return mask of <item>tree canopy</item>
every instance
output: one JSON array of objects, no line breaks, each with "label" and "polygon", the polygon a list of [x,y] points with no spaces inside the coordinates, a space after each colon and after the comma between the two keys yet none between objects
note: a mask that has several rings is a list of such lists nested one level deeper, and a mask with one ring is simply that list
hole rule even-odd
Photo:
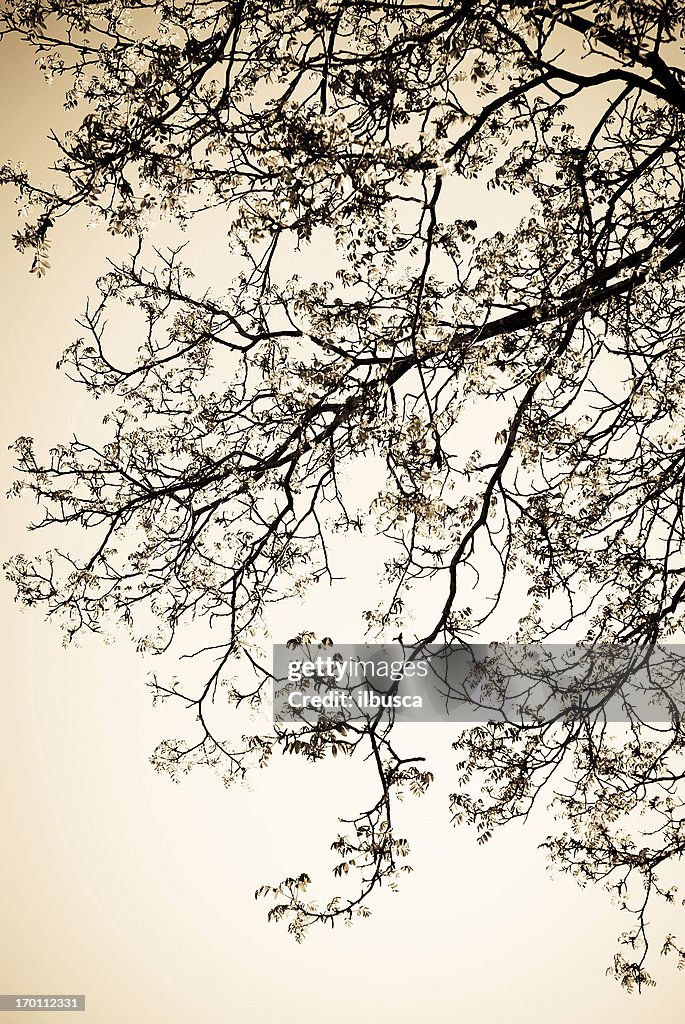
[{"label": "tree canopy", "polygon": [[[682,2],[427,2],[199,0],[7,0],[0,15],[0,32],[26,40],[46,76],[63,82],[71,129],[53,135],[58,154],[52,180],[39,185],[23,166],[5,164],[0,179],[14,186],[25,222],[14,241],[43,275],[63,217],[84,206],[113,233],[132,237],[131,257],[102,275],[62,365],[74,380],[111,403],[105,444],[75,438],[38,457],[28,436],[16,442],[22,489],[39,498],[43,526],[80,528],[78,541],[34,561],[19,555],[8,566],[21,600],[60,614],[70,637],[112,619],[155,624],[139,640],[142,650],[165,650],[192,619],[211,627],[204,683],[155,680],[155,694],[187,704],[200,732],[159,746],[154,763],[173,772],[195,763],[211,763],[230,781],[278,749],[308,757],[373,755],[380,795],[335,842],[339,874],[358,877],[359,891],[321,907],[308,900],[306,874],[265,890],[298,938],[313,923],[367,913],[366,898],[383,881],[394,884],[409,847],[393,830],[392,805],[399,790],[423,791],[432,779],[424,754],[400,754],[392,722],[283,728],[233,744],[214,733],[208,710],[218,691],[229,705],[270,700],[270,673],[257,649],[260,626],[274,601],[302,598],[341,573],[329,554],[334,536],[357,531],[379,537],[378,592],[359,601],[360,630],[413,645],[470,642],[505,616],[510,640],[654,645],[682,634],[685,606],[683,399],[685,395],[685,83]],[[654,894],[676,899],[667,875],[685,851],[682,781],[685,738],[678,712],[657,726],[632,715],[624,732],[608,728],[602,699],[587,712],[540,721],[487,722],[460,733],[453,816],[476,825],[480,838],[548,798],[560,813],[560,831],[546,842],[553,862],[582,880],[605,883],[635,915],[611,970],[627,988],[648,983],[647,905]],[[181,248],[154,248],[154,226],[163,214],[188,227],[212,212],[226,219],[227,281],[197,283]],[[351,507],[344,473],[362,457],[373,465],[378,487],[363,514]],[[133,306],[143,325],[132,349],[106,326],[112,309]],[[685,954],[670,934],[662,944],[685,964]],[[231,679],[237,663],[244,664],[248,686]],[[503,213],[497,230],[487,224],[491,208]]]}]

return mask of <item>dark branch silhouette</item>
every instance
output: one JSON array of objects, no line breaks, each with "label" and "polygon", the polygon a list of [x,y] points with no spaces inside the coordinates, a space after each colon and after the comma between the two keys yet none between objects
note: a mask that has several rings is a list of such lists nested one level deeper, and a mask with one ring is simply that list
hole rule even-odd
[{"label": "dark branch silhouette", "polygon": [[[203,683],[153,681],[155,696],[184,703],[198,722],[193,738],[162,743],[153,761],[173,773],[202,762],[232,781],[279,750],[316,760],[329,754],[368,758],[378,775],[378,799],[336,839],[337,874],[357,877],[359,889],[322,907],[308,901],[306,873],[264,890],[298,939],[311,924],[368,913],[365,901],[380,883],[395,884],[409,845],[393,831],[392,809],[399,790],[424,791],[432,779],[419,754],[402,755],[388,716],[343,726],[324,720],[230,742],[214,732],[212,705],[269,701],[273,679],[255,640],[271,603],[339,575],[329,543],[337,531],[371,531],[394,544],[395,556],[378,566],[378,592],[360,608],[360,623],[375,637],[404,636],[413,650],[431,642],[459,644],[481,637],[498,610],[515,608],[508,639],[535,644],[552,639],[653,647],[682,632],[685,601],[683,400],[685,396],[685,85],[682,2],[380,3],[344,0],[287,3],[106,0],[12,0],[0,16],[0,32],[25,39],[46,75],[65,84],[67,109],[81,112],[79,127],[53,138],[59,152],[52,180],[40,186],[22,167],[4,165],[0,180],[13,185],[27,219],[14,241],[38,275],[47,272],[50,242],[68,213],[84,206],[112,232],[132,237],[133,254],[101,278],[61,365],[72,378],[109,402],[106,444],[74,439],[38,458],[28,437],[16,442],[21,491],[32,491],[43,512],[38,527],[78,526],[82,540],[34,562],[17,555],[8,568],[22,601],[60,615],[70,636],[117,618],[156,626],[138,639],[142,650],[163,651],[193,619],[206,623],[209,637],[194,661],[208,664]],[[677,712],[658,726],[633,715],[623,731],[608,727],[604,698],[549,721],[487,722],[461,733],[453,817],[475,823],[481,839],[543,798],[560,812],[560,831],[546,843],[552,861],[581,879],[606,883],[636,917],[611,970],[628,989],[648,983],[648,900],[676,897],[665,875],[683,855],[683,727]],[[143,236],[160,213],[187,223],[209,215],[225,219],[228,251],[243,269],[213,291],[195,281],[181,249],[157,252]],[[387,471],[365,516],[351,507],[341,472],[363,455],[383,458]],[[107,325],[110,313],[131,307],[138,316],[134,349]],[[511,214],[497,231],[487,227],[489,199]],[[311,255],[322,253],[320,278],[312,280]],[[674,936],[662,948],[685,960]]]}]

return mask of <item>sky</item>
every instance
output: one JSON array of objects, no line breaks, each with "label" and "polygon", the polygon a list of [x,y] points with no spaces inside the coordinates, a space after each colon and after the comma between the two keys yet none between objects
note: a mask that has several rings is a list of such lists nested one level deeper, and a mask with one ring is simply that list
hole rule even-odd
[{"label": "sky", "polygon": [[[449,825],[448,797],[454,780],[453,730],[447,725],[404,726],[400,741],[429,752],[436,783],[425,797],[402,804],[400,816],[414,868],[397,894],[386,891],[373,899],[371,919],[311,933],[301,946],[265,917],[268,904],[253,900],[256,887],[307,870],[322,901],[335,892],[329,846],[339,829],[336,815],[358,811],[365,784],[364,768],[342,760],[315,766],[280,756],[246,786],[227,789],[213,775],[196,770],[177,784],[153,771],[148,758],[160,740],[185,727],[170,708],[153,708],[145,682],[150,667],[123,634],[64,648],[58,627],[14,603],[12,589],[1,581],[4,664],[0,723],[0,992],[85,993],[87,1021],[110,1024],[124,1020],[160,1024],[316,1020],[327,1024],[383,1018],[401,1024],[423,1020],[496,1024],[507,1018],[532,1024],[614,1020],[674,1024],[682,1019],[684,976],[665,961],[656,964],[657,988],[630,997],[604,974],[626,922],[604,892],[549,873],[539,845],[553,825],[543,813],[525,828],[510,827],[481,849],[472,833]],[[34,435],[39,446],[99,424],[100,409],[55,369],[95,278],[122,246],[76,217],[54,237],[51,270],[42,280],[28,273],[30,262],[13,250],[10,237],[16,226],[11,196],[0,193],[3,373],[1,466],[3,494],[15,476],[9,444],[19,435]],[[23,47],[3,44],[0,53],[3,153],[38,169],[51,159],[46,130],[63,124],[58,85],[46,86]],[[354,582],[316,596],[317,608],[286,610],[268,624],[281,637],[308,614],[314,629],[335,611],[343,629]],[[33,511],[28,503],[2,501],[1,560],[18,550],[40,550],[43,536],[25,532]],[[668,930],[685,935],[685,914],[677,907],[667,919],[654,916],[656,937]],[[363,569],[363,551],[349,552],[349,576]]]}]

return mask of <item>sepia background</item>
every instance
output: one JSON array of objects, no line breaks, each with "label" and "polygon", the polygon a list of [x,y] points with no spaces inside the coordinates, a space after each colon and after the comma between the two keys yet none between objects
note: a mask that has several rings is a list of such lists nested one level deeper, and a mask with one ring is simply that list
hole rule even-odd
[{"label": "sepia background", "polygon": [[[148,758],[159,741],[185,727],[169,708],[153,709],[145,682],[150,667],[122,634],[64,649],[58,626],[20,609],[2,582],[3,686],[0,707],[1,819],[0,992],[86,993],[86,1019],[100,1024],[254,1021],[462,1021],[491,1024],[507,1019],[529,1023],[614,1020],[671,1024],[683,1020],[684,979],[667,960],[656,964],[657,988],[631,997],[604,975],[625,922],[606,894],[548,874],[540,844],[553,825],[542,816],[524,828],[510,827],[480,849],[471,833],[450,827],[447,801],[453,777],[452,728],[443,725],[405,726],[406,743],[431,751],[436,784],[425,798],[409,801],[402,810],[414,868],[397,894],[382,892],[368,921],[314,932],[299,948],[283,928],[266,924],[266,906],[252,898],[256,887],[307,870],[322,901],[335,891],[329,845],[338,831],[337,814],[355,814],[364,784],[364,769],[342,761],[313,766],[281,757],[242,788],[225,789],[216,777],[196,771],[176,785],[153,771]],[[11,443],[20,434],[35,436],[38,448],[102,421],[102,411],[54,367],[76,329],[73,323],[108,256],[126,247],[76,217],[54,234],[51,272],[39,280],[10,245],[16,221],[10,194],[0,194],[2,221],[2,492],[13,479]],[[46,86],[23,47],[3,44],[0,50],[3,153],[39,172],[54,156],[46,132],[62,123],[59,85]],[[356,625],[352,599],[364,566],[363,551],[346,548],[349,581],[316,596],[313,607],[288,608],[268,625],[281,642],[293,627],[323,630],[334,612],[340,636]],[[46,537],[25,534],[32,510],[26,502],[2,502],[2,560],[17,550],[39,550]],[[682,907],[653,920],[655,942],[668,930],[685,935]],[[218,259],[207,244],[207,264]]]}]

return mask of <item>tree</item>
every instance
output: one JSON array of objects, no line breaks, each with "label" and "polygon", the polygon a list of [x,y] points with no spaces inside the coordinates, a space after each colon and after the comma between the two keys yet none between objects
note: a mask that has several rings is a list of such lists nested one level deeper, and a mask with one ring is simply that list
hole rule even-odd
[{"label": "tree", "polygon": [[[208,709],[221,685],[228,702],[257,704],[270,695],[270,672],[256,652],[255,629],[272,602],[336,574],[328,554],[335,531],[374,531],[394,548],[380,569],[378,594],[359,613],[373,636],[413,635],[412,647],[476,639],[513,593],[519,613],[509,638],[534,644],[553,639],[653,647],[682,631],[685,594],[683,537],[685,330],[685,74],[682,69],[683,2],[386,2],[325,0],[303,3],[104,0],[9,0],[0,25],[32,46],[46,75],[66,82],[66,108],[82,112],[78,126],[59,137],[56,181],[41,188],[17,165],[1,170],[30,218],[14,240],[43,274],[53,227],[75,208],[86,207],[113,232],[134,238],[132,257],[103,276],[62,365],[92,394],[110,396],[109,441],[99,446],[75,439],[39,461],[28,437],[15,443],[23,482],[45,508],[41,528],[70,523],[92,540],[85,556],[56,550],[38,562],[17,556],[8,568],[21,600],[62,614],[69,637],[119,616],[132,625],[146,608],[157,623],[140,647],[164,650],[188,621],[198,617],[215,631],[203,650],[210,664],[202,687],[154,681],[156,696],[180,700],[197,716],[199,735],[160,745],[154,763],[172,771],[207,762],[232,780],[279,748],[315,760],[329,754],[374,755],[380,796],[336,842],[340,873],[358,872],[359,893],[318,908],[306,900],[307,875],[277,885],[271,916],[285,917],[298,939],[311,923],[367,913],[364,900],[384,879],[393,882],[409,846],[392,832],[392,801],[403,787],[420,792],[432,781],[420,758],[396,751],[392,722],[284,728],[231,745],[213,732]],[[476,824],[481,839],[548,796],[560,812],[563,830],[546,843],[552,860],[581,879],[605,882],[636,917],[612,970],[627,988],[648,983],[646,907],[653,894],[675,899],[662,875],[685,851],[682,795],[684,735],[678,710],[657,727],[633,714],[626,736],[608,730],[603,698],[550,720],[487,722],[463,733],[453,815]],[[155,251],[141,238],[161,211],[188,223],[207,209],[228,220],[227,250],[243,267],[219,293],[195,287],[181,250]],[[341,473],[358,456],[382,457],[386,470],[365,517],[350,509]],[[106,315],[118,304],[131,305],[146,321],[128,362],[106,330]],[[475,196],[507,201],[512,224],[493,231],[479,226]],[[311,279],[313,250],[336,261],[324,280]],[[253,686],[229,681],[238,661],[252,673]],[[669,935],[663,945],[685,963],[685,953]]]}]

